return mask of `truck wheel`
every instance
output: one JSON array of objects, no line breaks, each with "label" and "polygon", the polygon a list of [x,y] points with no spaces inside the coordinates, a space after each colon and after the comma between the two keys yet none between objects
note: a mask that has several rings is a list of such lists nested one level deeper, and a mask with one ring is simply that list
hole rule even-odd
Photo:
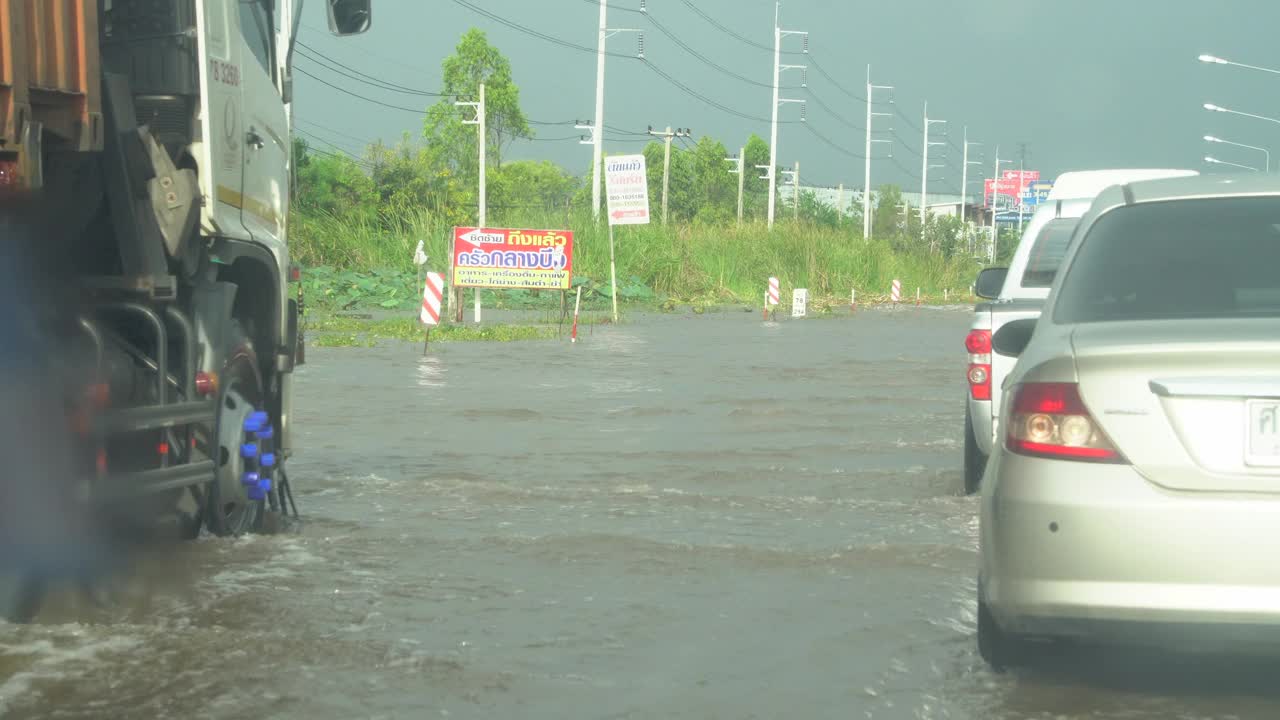
[{"label": "truck wheel", "polygon": [[209,486],[206,508],[206,523],[211,532],[220,536],[236,536],[257,530],[262,517],[264,501],[252,499],[244,481],[245,465],[241,447],[253,437],[246,429],[252,415],[265,407],[263,387],[252,342],[237,322],[233,322],[232,342],[220,376],[219,403],[215,425],[216,439],[213,445],[218,467],[214,482]]},{"label": "truck wheel", "polygon": [[966,406],[965,425],[964,468],[964,486],[967,496],[978,492],[986,466],[988,458],[978,447],[974,436],[974,427],[970,411]]},{"label": "truck wheel", "polygon": [[1005,632],[999,627],[982,597],[979,594],[978,605],[978,645],[980,657],[996,672],[1002,673],[1009,669],[1025,664],[1029,658],[1028,644],[1022,638]]}]

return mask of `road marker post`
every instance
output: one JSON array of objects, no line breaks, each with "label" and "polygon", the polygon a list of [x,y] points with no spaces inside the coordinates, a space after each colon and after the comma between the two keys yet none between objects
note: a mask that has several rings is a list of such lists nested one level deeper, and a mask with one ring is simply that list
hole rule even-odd
[{"label": "road marker post", "polygon": [[807,289],[798,288],[793,290],[792,318],[804,318],[807,314]]},{"label": "road marker post", "polygon": [[780,280],[776,277],[770,277],[765,304],[765,319],[768,320],[770,307],[774,308],[773,312],[776,318],[776,308],[780,303]]},{"label": "road marker post", "polygon": [[856,312],[857,307],[856,294],[856,288],[851,290],[851,304],[850,306],[851,312]]},{"label": "road marker post", "polygon": [[441,305],[443,293],[443,276],[439,273],[427,272],[422,305],[420,313],[420,320],[425,329],[424,350],[423,354],[426,355],[428,346],[431,327],[439,324],[441,313]]},{"label": "road marker post", "polygon": [[901,301],[901,282],[897,279],[893,279],[891,287],[891,301],[895,309]]},{"label": "road marker post", "polygon": [[916,296],[916,305],[918,308],[921,304],[921,289],[918,285]]}]

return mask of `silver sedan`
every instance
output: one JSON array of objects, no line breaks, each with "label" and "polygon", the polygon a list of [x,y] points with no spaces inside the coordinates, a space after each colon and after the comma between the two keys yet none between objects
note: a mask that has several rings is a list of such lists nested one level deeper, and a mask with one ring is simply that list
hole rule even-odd
[{"label": "silver sedan", "polygon": [[999,440],[982,480],[978,622],[979,653],[997,670],[1029,660],[1050,639],[1104,640],[1177,649],[1242,652],[1280,647],[1280,179],[1201,177],[1141,182],[1110,188],[1099,196],[1076,230],[1040,319],[1008,323],[993,339],[994,351],[1019,358],[1005,385]]}]

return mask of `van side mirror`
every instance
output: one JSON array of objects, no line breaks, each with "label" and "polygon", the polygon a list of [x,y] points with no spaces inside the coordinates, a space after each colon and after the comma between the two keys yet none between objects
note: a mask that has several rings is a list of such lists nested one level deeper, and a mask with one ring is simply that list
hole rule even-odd
[{"label": "van side mirror", "polygon": [[341,36],[361,34],[371,27],[371,0],[327,0],[329,26],[332,33]]},{"label": "van side mirror", "polygon": [[992,337],[992,349],[995,353],[1007,357],[1018,357],[1024,352],[1031,339],[1038,321],[1034,318],[1024,318],[1009,322],[999,328]]},{"label": "van side mirror", "polygon": [[998,298],[1005,282],[1008,272],[1008,267],[995,267],[982,270],[977,277],[974,291],[977,296],[986,299],[994,299]]}]

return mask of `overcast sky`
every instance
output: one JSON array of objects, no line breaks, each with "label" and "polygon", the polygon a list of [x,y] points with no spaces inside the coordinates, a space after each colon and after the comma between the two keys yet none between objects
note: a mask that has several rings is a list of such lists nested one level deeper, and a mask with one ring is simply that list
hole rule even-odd
[{"label": "overcast sky", "polygon": [[[864,90],[868,62],[874,83],[894,86],[895,107],[904,117],[876,118],[875,129],[894,130],[893,160],[882,143],[873,154],[872,185],[891,181],[918,192],[923,103],[949,145],[935,147],[929,192],[959,192],[962,129],[983,146],[970,152],[985,164],[970,171],[990,175],[996,143],[1002,158],[1016,158],[1019,142],[1027,145],[1027,167],[1050,177],[1067,170],[1106,167],[1185,167],[1212,172],[1203,155],[1260,167],[1261,152],[1203,142],[1205,133],[1250,145],[1280,149],[1280,124],[1203,110],[1203,102],[1280,118],[1280,76],[1196,61],[1205,52],[1240,62],[1280,68],[1280,2],[1265,0],[920,0],[908,4],[891,0],[784,0],[781,26],[809,32],[810,57],[787,55],[783,62],[809,65],[807,90],[783,90],[783,97],[808,98],[807,123],[780,126],[778,164],[801,163],[802,184],[862,188],[865,114]],[[695,14],[689,3],[759,46],[772,47],[773,0],[647,0],[651,19],[632,12],[641,0],[610,0],[610,27],[644,29],[646,61],[608,57],[605,122],[626,131],[688,126],[696,138],[710,134],[734,151],[753,133],[769,138],[772,53],[733,37]],[[361,37],[338,39],[327,34],[323,0],[308,0],[300,36],[304,43],[351,68],[409,88],[438,90],[441,64],[467,29],[478,26],[510,60],[527,116],[547,123],[590,119],[594,112],[596,56],[521,33],[452,0],[374,0],[373,29]],[[358,100],[297,73],[297,127],[358,153],[364,140],[421,133],[421,115]],[[468,0],[514,24],[579,45],[595,48],[598,7],[593,0]],[[589,169],[591,147],[578,144],[571,125],[534,127],[545,141],[519,143],[509,156],[551,159],[578,174]],[[434,99],[380,90],[341,76],[299,57],[297,67],[367,97],[407,108],[425,107]],[[761,85],[730,76],[696,58],[660,31],[654,20],[708,59]],[[608,153],[637,151],[642,145],[610,131],[604,143]],[[710,101],[757,120],[737,117],[673,86],[652,68],[665,72]],[[637,37],[624,34],[610,40],[609,51],[634,55]],[[783,105],[779,118],[799,121],[799,105]],[[785,39],[784,50],[803,50],[800,37]],[[782,85],[799,84],[800,74],[784,72]],[[845,89],[841,90],[814,67],[815,61]]]}]

